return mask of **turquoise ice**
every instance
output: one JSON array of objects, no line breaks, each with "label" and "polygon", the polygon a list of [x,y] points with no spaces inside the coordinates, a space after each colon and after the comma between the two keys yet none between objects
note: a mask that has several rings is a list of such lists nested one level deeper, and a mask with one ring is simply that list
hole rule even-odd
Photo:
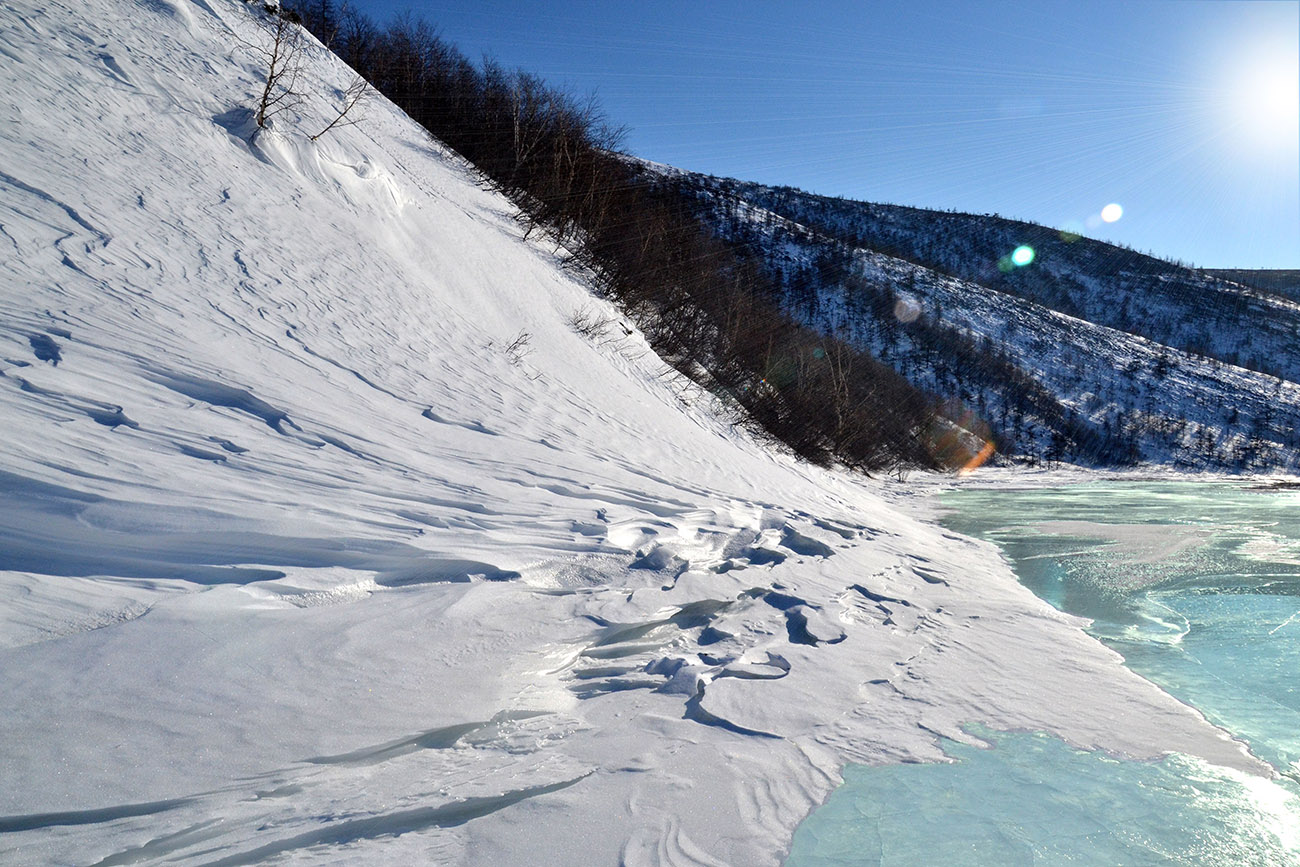
[{"label": "turquoise ice", "polygon": [[1300,863],[1300,801],[1295,793],[1267,780],[1216,767],[1188,757],[1170,756],[1158,762],[1121,761],[1099,753],[1076,750],[1048,734],[997,734],[975,730],[993,746],[988,750],[947,741],[944,748],[956,763],[847,767],[844,785],[797,830],[787,865],[830,867],[842,865],[1011,867],[1053,865],[1186,865],[1190,867],[1272,867]]},{"label": "turquoise ice", "polygon": [[1023,583],[1058,608],[1092,619],[1089,631],[1125,657],[1126,665],[1199,710],[1277,768],[1280,779],[1263,781],[1177,754],[1158,762],[1125,761],[1072,748],[1047,734],[977,732],[992,748],[944,744],[954,763],[846,769],[845,784],[799,828],[787,865],[1022,864],[1300,865],[1300,687],[1300,492],[1238,484],[1108,482],[1038,490],[970,490],[948,494],[943,501],[955,510],[942,523],[955,530],[994,541],[1002,548]]}]

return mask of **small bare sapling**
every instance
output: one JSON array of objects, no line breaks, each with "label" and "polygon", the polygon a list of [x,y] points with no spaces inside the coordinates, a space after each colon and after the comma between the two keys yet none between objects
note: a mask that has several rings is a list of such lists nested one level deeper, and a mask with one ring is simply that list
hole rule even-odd
[{"label": "small bare sapling", "polygon": [[313,142],[334,129],[354,125],[361,121],[363,117],[363,104],[369,97],[371,93],[371,88],[368,82],[360,76],[355,76],[342,95],[342,103],[333,120],[321,131],[309,137]]},{"label": "small bare sapling", "polygon": [[587,305],[574,311],[567,323],[572,330],[581,336],[591,339],[603,338],[613,323],[613,319]]},{"label": "small bare sapling", "polygon": [[512,365],[518,366],[531,351],[531,334],[525,330],[520,330],[505,347],[505,354]]},{"label": "small bare sapling", "polygon": [[267,6],[262,11],[265,15],[258,20],[259,35],[253,40],[235,39],[239,44],[253,53],[265,70],[265,80],[256,104],[255,121],[259,128],[265,128],[268,122],[278,114],[296,107],[303,101],[298,83],[303,71],[304,36],[301,27],[292,20],[282,7]]}]

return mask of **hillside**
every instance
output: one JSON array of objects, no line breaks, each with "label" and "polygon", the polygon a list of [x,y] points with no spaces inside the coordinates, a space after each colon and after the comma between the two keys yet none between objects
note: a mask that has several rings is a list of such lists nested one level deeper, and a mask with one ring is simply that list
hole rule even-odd
[{"label": "hillside", "polygon": [[1300,270],[1290,269],[1202,269],[1207,275],[1300,302]]},{"label": "hillside", "polygon": [[716,398],[679,376],[552,242],[526,234],[517,209],[459,158],[379,97],[358,124],[312,139],[333,116],[352,73],[316,42],[307,42],[299,104],[259,132],[251,118],[266,72],[255,51],[265,14],[239,0],[8,0],[0,28],[7,111],[0,135],[0,413],[0,780],[0,860],[7,864],[247,863],[646,864],[778,864],[796,824],[836,786],[843,763],[939,760],[939,736],[975,743],[963,724],[1057,733],[1074,745],[1145,757],[1175,750],[1261,773],[1264,767],[1197,714],[1123,668],[1120,659],[1018,583],[991,546],[953,535],[918,517],[905,490],[801,462],[756,440]]},{"label": "hillside", "polygon": [[[720,234],[753,250],[778,277],[784,306],[809,324],[864,346],[915,384],[963,405],[1008,456],[1107,465],[1147,462],[1221,471],[1295,467],[1300,445],[1300,302],[1088,238],[991,215],[951,213],[822,197],[795,190],[699,175],[647,164],[647,176],[696,198]],[[1015,266],[1009,256],[1021,246],[1033,249],[1032,262]]]}]

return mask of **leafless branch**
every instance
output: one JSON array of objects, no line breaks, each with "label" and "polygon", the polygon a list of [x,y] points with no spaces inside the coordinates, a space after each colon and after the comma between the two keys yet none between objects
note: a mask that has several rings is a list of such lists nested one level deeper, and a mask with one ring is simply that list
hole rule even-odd
[{"label": "leafless branch", "polygon": [[505,347],[505,354],[512,365],[519,365],[531,350],[531,334],[525,330],[520,330]]},{"label": "leafless branch", "polygon": [[359,107],[371,95],[372,90],[369,84],[364,78],[357,75],[348,86],[343,95],[342,105],[334,119],[321,131],[310,137],[311,141],[315,141],[338,126],[340,128],[357,124],[363,117]]},{"label": "leafless branch", "polygon": [[613,322],[612,318],[587,306],[575,310],[569,318],[567,323],[571,329],[581,336],[593,339],[603,337],[608,331]]}]

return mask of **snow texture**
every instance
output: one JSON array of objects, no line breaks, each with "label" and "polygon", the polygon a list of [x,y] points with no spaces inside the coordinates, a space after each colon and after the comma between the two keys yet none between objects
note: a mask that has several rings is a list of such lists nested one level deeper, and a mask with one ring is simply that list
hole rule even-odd
[{"label": "snow texture", "polygon": [[248,123],[260,72],[242,41],[254,40],[256,8],[231,0],[0,0],[5,98],[0,134],[0,426],[0,860],[8,864],[248,863],[675,864],[777,864],[797,823],[832,791],[844,763],[941,760],[936,735],[971,742],[963,723],[1056,732],[1074,744],[1143,757],[1174,749],[1266,774],[1265,767],[1193,712],[1124,669],[1118,658],[1019,585],[991,546],[945,533],[873,481],[805,466],[754,443],[652,354],[631,326],[591,340],[569,326],[578,310],[619,318],[542,243],[524,241],[512,206],[382,99],[370,103],[364,122],[313,142],[350,72],[311,42],[302,107],[258,133]]}]

